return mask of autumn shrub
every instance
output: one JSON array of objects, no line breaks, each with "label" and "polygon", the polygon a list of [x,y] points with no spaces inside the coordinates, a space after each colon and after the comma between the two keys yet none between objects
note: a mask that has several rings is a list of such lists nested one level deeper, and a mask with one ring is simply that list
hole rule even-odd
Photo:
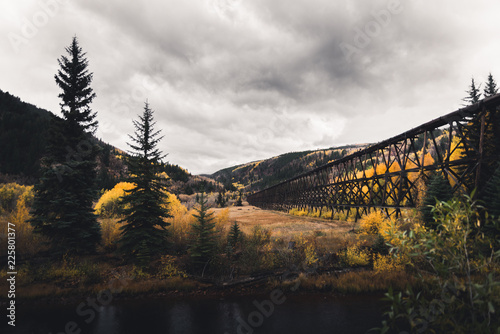
[{"label": "autumn shrub", "polygon": [[297,216],[307,216],[309,215],[309,211],[305,209],[291,208],[293,209],[289,210],[289,214]]},{"label": "autumn shrub", "polygon": [[318,246],[316,241],[316,237],[312,236],[306,237],[301,233],[292,240],[295,242],[295,247],[294,251],[297,256],[296,256],[303,266],[310,267],[317,266],[319,263],[318,250],[317,252]]},{"label": "autumn shrub", "polygon": [[[33,233],[33,228],[29,222],[30,217],[31,219],[30,211],[34,196],[33,186],[25,186],[14,183],[4,184],[0,189],[0,198],[2,215],[0,218],[0,233],[7,235],[9,223],[14,224],[9,226],[15,230],[17,254],[20,256],[31,256],[46,248],[47,239],[39,235]],[[6,254],[7,248],[1,248],[0,254]]]},{"label": "autumn shrub", "polygon": [[274,254],[269,254],[266,259],[263,255],[272,251],[272,246],[270,245],[271,235],[271,231],[267,229],[263,228],[259,225],[256,225],[252,230],[250,234],[243,239],[242,253],[239,262],[241,268],[244,273],[249,273],[263,268],[261,267],[268,267],[274,266]]},{"label": "autumn shrub", "polygon": [[320,216],[320,211],[318,210],[312,209],[314,210],[309,211],[308,214],[309,217],[319,218]]},{"label": "autumn shrub", "polygon": [[169,255],[163,255],[160,260],[160,266],[157,275],[160,278],[167,278],[180,277],[184,278],[188,276],[187,275],[184,271],[179,269],[178,265],[176,263],[176,257]]},{"label": "autumn shrub", "polygon": [[255,244],[259,246],[261,246],[270,241],[272,232],[268,229],[261,227],[263,226],[257,225],[252,230],[252,232],[249,237],[249,242]]},{"label": "autumn shrub", "polygon": [[373,269],[375,273],[380,274],[384,274],[392,272],[400,271],[404,271],[405,267],[403,262],[401,258],[389,255],[374,254],[373,261]]},{"label": "autumn shrub", "polygon": [[101,242],[105,250],[115,250],[117,247],[117,243],[120,238],[121,234],[120,227],[124,224],[119,222],[119,220],[115,218],[104,218],[100,220],[102,238]]},{"label": "autumn shrub", "polygon": [[215,228],[218,232],[222,232],[229,227],[229,210],[230,209],[226,208],[217,212],[215,216],[215,224],[216,222]]},{"label": "autumn shrub", "polygon": [[189,211],[180,201],[177,196],[173,194],[169,194],[168,198],[169,208],[170,213],[171,217],[167,219],[167,222],[171,224],[169,228],[171,240],[177,250],[181,251],[186,249],[189,238],[189,234],[191,229],[191,224],[194,223],[195,219],[192,215],[196,212],[193,210]]},{"label": "autumn shrub", "polygon": [[320,217],[324,219],[331,219],[333,214],[333,211],[331,210],[323,210]]},{"label": "autumn shrub", "polygon": [[279,254],[275,249],[272,244],[273,243],[267,242],[269,243],[264,244],[259,252],[263,255],[261,255],[261,261],[262,269],[272,269],[280,266],[280,259]]},{"label": "autumn shrub", "polygon": [[350,210],[346,210],[348,211],[338,211],[335,213],[334,214],[333,219],[341,221],[349,221],[353,220]]},{"label": "autumn shrub", "polygon": [[390,221],[381,211],[376,210],[363,217],[360,221],[360,228],[363,233],[374,235],[379,234],[383,235],[387,229]]},{"label": "autumn shrub", "polygon": [[370,257],[368,251],[360,248],[359,246],[351,246],[346,249],[340,253],[341,262],[344,266],[349,267],[365,266],[369,264]]},{"label": "autumn shrub", "polygon": [[120,202],[121,197],[125,196],[126,190],[134,189],[134,184],[126,182],[121,182],[116,184],[114,188],[105,192],[100,198],[94,208],[95,212],[100,216],[104,218],[118,217],[122,215],[123,211],[123,208]]},{"label": "autumn shrub", "polygon": [[[406,264],[411,266],[417,277],[423,282],[424,276],[429,283],[423,290],[408,289],[401,291],[390,290],[386,295],[392,304],[391,309],[386,312],[387,319],[382,324],[381,332],[385,333],[391,329],[397,329],[402,322],[414,332],[459,333],[497,333],[500,327],[500,320],[495,314],[500,308],[500,242],[482,231],[483,227],[478,223],[482,208],[468,196],[459,199],[455,198],[447,202],[438,202],[433,211],[436,224],[432,228],[416,225],[412,231],[394,233],[399,242],[392,250],[398,255],[407,256]],[[487,223],[483,225],[500,231],[500,221],[488,221],[486,216]]]},{"label": "autumn shrub", "polygon": [[0,186],[0,214],[8,214],[14,212],[20,199],[22,200],[27,207],[31,206],[34,197],[33,186],[26,186],[20,185],[16,183],[10,183]]}]

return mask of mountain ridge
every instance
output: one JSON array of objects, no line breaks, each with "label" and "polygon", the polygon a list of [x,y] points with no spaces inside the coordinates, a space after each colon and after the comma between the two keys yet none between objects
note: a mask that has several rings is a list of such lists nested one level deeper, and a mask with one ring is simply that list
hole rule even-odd
[{"label": "mountain ridge", "polygon": [[354,144],[350,145],[343,145],[338,147],[285,153],[267,159],[263,159],[232,166],[224,168],[212,174],[206,175],[216,181],[222,183],[227,190],[231,190],[238,189],[250,192],[261,190],[289,179],[341,158],[358,150],[366,147],[371,144]]}]

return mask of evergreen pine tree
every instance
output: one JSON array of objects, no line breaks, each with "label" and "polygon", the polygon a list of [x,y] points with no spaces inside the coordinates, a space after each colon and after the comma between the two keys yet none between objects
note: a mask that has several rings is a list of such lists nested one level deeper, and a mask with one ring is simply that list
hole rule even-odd
[{"label": "evergreen pine tree", "polygon": [[125,223],[121,228],[120,249],[123,253],[133,258],[142,265],[146,264],[153,254],[164,253],[168,245],[167,241],[168,233],[166,227],[171,225],[164,220],[170,217],[167,200],[166,185],[162,182],[163,178],[158,174],[161,167],[161,160],[166,156],[156,147],[163,137],[159,137],[160,131],[154,131],[155,124],[152,110],[146,102],[143,113],[139,118],[139,121],[133,121],[135,131],[133,136],[129,136],[133,143],[127,143],[131,148],[130,157],[126,160],[130,175],[127,181],[133,183],[135,187],[127,191],[121,201],[124,206],[124,218],[121,222]]},{"label": "evergreen pine tree", "polygon": [[203,266],[205,267],[212,258],[215,253],[216,245],[215,225],[213,212],[208,212],[209,208],[207,205],[207,201],[202,191],[200,198],[199,204],[195,209],[197,213],[193,216],[196,218],[196,223],[192,224],[192,241],[189,250],[190,255],[193,262],[196,266]]},{"label": "evergreen pine tree", "polygon": [[[481,141],[481,136],[482,120],[484,116],[486,124],[484,138],[487,138],[487,133],[491,132],[487,125],[493,115],[488,111],[485,113],[479,113],[472,119],[468,123],[462,130],[466,140],[466,149],[463,150],[463,158],[476,159],[478,158],[479,148]],[[470,190],[477,188],[478,190],[477,194],[480,199],[482,196],[482,190],[487,180],[487,175],[492,175],[491,164],[486,161],[483,161],[481,167],[479,179],[476,179],[476,176],[470,173],[465,175],[464,182]],[[480,87],[476,87],[474,79],[472,79],[471,84],[467,92],[468,96],[462,100],[469,105],[477,103],[481,98]],[[483,156],[489,157],[494,156],[490,153],[494,148],[495,139],[490,139],[486,140],[483,140]],[[496,85],[490,73],[488,82],[484,91],[485,92],[485,96],[496,90]],[[465,172],[465,167],[460,167],[458,172],[462,173]]]},{"label": "evergreen pine tree", "polygon": [[93,252],[101,237],[100,227],[93,212],[93,202],[96,198],[97,192],[94,185],[96,177],[96,164],[95,160],[98,150],[91,136],[97,126],[96,113],[91,110],[90,105],[96,95],[90,86],[93,76],[88,70],[88,62],[75,36],[70,46],[65,49],[69,57],[63,55],[58,61],[60,68],[55,76],[55,81],[62,91],[59,95],[62,101],[60,105],[63,118],[54,118],[50,123],[47,153],[42,163],[42,176],[35,188],[35,196],[33,206],[33,218],[31,222],[35,232],[44,235],[52,240],[53,253],[57,255],[69,252],[84,253]]},{"label": "evergreen pine tree", "polygon": [[[480,198],[484,200],[487,206],[489,204],[491,198],[495,198],[495,194],[491,190],[494,183],[499,180],[494,181],[495,175],[499,174],[498,166],[500,166],[500,111],[497,107],[497,110],[488,110],[485,115],[486,123],[485,134],[483,146],[483,153],[488,159],[483,165],[481,179],[488,180],[493,174],[493,178],[488,181],[484,181],[485,187],[490,189],[481,194],[480,193]],[[484,97],[494,96],[498,93],[497,85],[491,73],[489,73],[485,88],[484,89]],[[495,211],[493,206],[489,206],[490,211]],[[500,208],[496,212],[500,213]]]},{"label": "evergreen pine tree", "polygon": [[442,173],[435,173],[429,178],[427,191],[423,201],[423,206],[421,210],[423,217],[424,222],[427,227],[435,227],[435,221],[433,215],[432,209],[436,204],[437,201],[449,201],[452,197],[452,189],[450,184],[446,178],[444,177]]},{"label": "evergreen pine tree", "polygon": [[241,243],[242,233],[237,222],[235,221],[231,227],[228,236],[228,246],[229,256],[233,255],[235,253],[237,246]]},{"label": "evergreen pine tree", "polygon": [[497,85],[491,73],[489,73],[488,78],[488,80],[484,89],[484,97],[487,97],[495,95],[499,92],[498,91]]},{"label": "evergreen pine tree", "polygon": [[489,214],[495,216],[496,218],[500,218],[500,164],[496,169],[491,178],[487,184],[485,188],[484,195],[484,205],[487,210]]},{"label": "evergreen pine tree", "polygon": [[475,104],[476,103],[481,99],[480,86],[476,88],[475,82],[473,77],[471,83],[469,90],[465,92],[469,95],[462,100],[466,102],[466,106]]}]

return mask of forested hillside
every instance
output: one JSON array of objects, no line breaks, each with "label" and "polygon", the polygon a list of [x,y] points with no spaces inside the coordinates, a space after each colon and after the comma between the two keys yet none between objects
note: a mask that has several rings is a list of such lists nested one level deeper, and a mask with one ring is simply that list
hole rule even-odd
[{"label": "forested hillside", "polygon": [[272,158],[248,163],[241,165],[230,167],[219,171],[209,176],[213,179],[225,185],[226,190],[234,187],[238,188],[246,187],[245,191],[255,191],[260,190],[294,177],[300,174],[314,169],[327,163],[341,158],[357,150],[365,147],[365,144],[359,144],[319,150],[286,153]]},{"label": "forested hillside", "polygon": [[29,178],[38,177],[39,161],[45,150],[48,127],[50,120],[54,115],[31,104],[23,102],[19,98],[0,90],[0,173],[12,175],[21,175]]},{"label": "forested hillside", "polygon": [[[26,184],[35,184],[40,176],[40,161],[46,150],[50,120],[58,117],[52,113],[26,102],[8,92],[0,91],[0,183],[14,181]],[[100,149],[97,159],[97,181],[99,189],[110,189],[126,175],[126,169],[122,158],[126,153],[101,140],[94,138]],[[176,193],[192,193],[201,187],[211,190],[215,189],[214,185],[203,178],[196,178],[179,166],[166,163],[162,169],[169,177]]]}]

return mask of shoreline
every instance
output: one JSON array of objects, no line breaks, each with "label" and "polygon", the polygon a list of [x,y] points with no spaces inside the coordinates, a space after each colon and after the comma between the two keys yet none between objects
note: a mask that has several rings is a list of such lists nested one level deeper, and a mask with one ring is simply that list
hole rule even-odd
[{"label": "shoreline", "polygon": [[[72,287],[61,287],[56,284],[40,283],[17,286],[20,293],[16,297],[16,304],[20,305],[27,304],[77,304],[91,297],[96,297],[103,294],[110,295],[113,301],[130,301],[146,299],[171,299],[188,298],[213,299],[259,297],[265,296],[278,288],[288,295],[299,296],[349,297],[356,296],[378,296],[382,297],[387,290],[374,291],[369,289],[365,291],[347,291],[341,292],[326,288],[315,288],[305,283],[307,278],[303,282],[299,279],[300,274],[294,275],[294,279],[287,281],[272,281],[279,273],[274,273],[263,278],[246,277],[233,282],[228,282],[221,284],[209,283],[207,279],[182,279],[182,283],[187,284],[187,288],[170,288],[164,283],[177,282],[176,278],[172,279],[129,280],[133,284],[125,284],[123,288],[117,289],[100,284],[100,285]],[[37,291],[54,292],[54,294],[46,294],[23,296],[22,289],[29,289],[29,291]],[[357,270],[340,272],[340,275],[348,273],[356,274],[357,273],[372,274],[371,270]],[[2,296],[0,302],[2,307],[7,305],[8,300]],[[143,288],[140,292],[126,287],[132,288],[136,286]],[[322,274],[315,274],[310,277],[317,277]]]}]

